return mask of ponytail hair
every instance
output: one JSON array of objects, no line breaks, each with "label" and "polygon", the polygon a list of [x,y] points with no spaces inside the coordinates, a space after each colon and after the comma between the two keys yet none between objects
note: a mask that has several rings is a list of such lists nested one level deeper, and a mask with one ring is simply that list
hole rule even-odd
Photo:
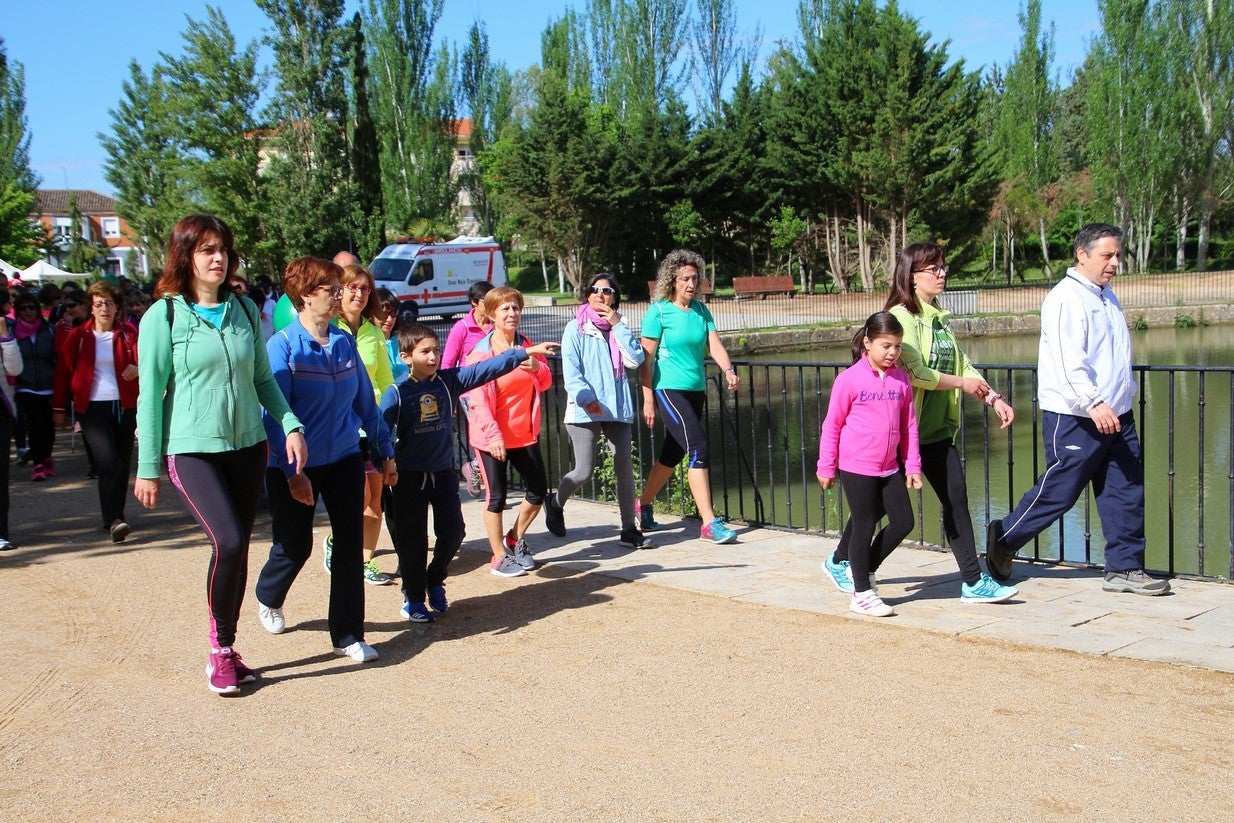
[{"label": "ponytail hair", "polygon": [[879,311],[869,316],[862,327],[858,331],[852,341],[852,363],[858,362],[864,354],[864,342],[866,338],[873,339],[880,336],[891,335],[902,337],[904,332],[901,324],[889,311]]}]

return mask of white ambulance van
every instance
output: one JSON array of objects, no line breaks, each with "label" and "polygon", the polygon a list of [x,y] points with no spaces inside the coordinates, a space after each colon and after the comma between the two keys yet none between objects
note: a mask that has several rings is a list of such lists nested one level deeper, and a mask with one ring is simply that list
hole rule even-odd
[{"label": "white ambulance van", "polygon": [[389,245],[380,252],[369,267],[378,288],[387,287],[400,299],[400,315],[408,321],[427,315],[436,315],[448,320],[469,311],[468,289],[476,281],[487,281],[496,286],[507,285],[507,276],[505,262],[499,243],[491,237],[460,236],[451,241],[436,243],[430,241]]}]

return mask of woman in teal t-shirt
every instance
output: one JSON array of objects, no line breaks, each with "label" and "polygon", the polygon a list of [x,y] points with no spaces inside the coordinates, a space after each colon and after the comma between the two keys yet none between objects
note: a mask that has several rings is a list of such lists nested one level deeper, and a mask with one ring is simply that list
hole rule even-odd
[{"label": "woman in teal t-shirt", "polygon": [[713,511],[709,480],[709,445],[702,419],[706,382],[706,357],[708,353],[723,368],[729,390],[736,391],[739,378],[719,337],[713,317],[703,304],[693,299],[705,264],[700,254],[680,249],[668,253],[659,267],[653,303],[644,318],[640,332],[646,357],[640,371],[643,394],[643,418],[650,428],[654,423],[658,405],[666,434],[656,463],[652,467],[637,506],[643,531],[661,528],[653,519],[652,503],[683,457],[688,457],[688,482],[703,523],[699,537],[718,544],[733,542],[737,535]]}]

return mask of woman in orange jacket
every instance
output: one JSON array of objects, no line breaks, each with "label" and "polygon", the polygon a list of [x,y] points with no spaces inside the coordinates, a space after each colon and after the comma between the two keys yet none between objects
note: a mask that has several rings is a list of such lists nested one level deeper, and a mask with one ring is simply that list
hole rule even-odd
[{"label": "woman in orange jacket", "polygon": [[[541,394],[552,385],[551,371],[544,357],[530,357],[513,371],[468,393],[471,413],[469,439],[478,456],[487,496],[484,519],[492,553],[490,571],[494,576],[513,577],[525,574],[537,565],[524,538],[528,529],[540,512],[547,490],[547,475],[538,444],[541,421]],[[493,330],[479,341],[466,361],[470,364],[495,356],[511,348],[532,346],[532,341],[518,333],[524,302],[520,291],[509,287],[491,289],[484,297],[485,312],[494,322]],[[527,490],[513,527],[503,536],[502,514],[507,496],[507,461],[517,469],[525,481]]]}]

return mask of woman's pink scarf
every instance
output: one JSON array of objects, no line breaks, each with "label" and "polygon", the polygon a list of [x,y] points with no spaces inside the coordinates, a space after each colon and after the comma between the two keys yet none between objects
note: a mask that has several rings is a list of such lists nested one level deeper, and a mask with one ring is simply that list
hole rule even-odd
[{"label": "woman's pink scarf", "polygon": [[624,373],[623,356],[615,337],[610,333],[613,325],[596,313],[589,303],[583,303],[577,313],[577,320],[580,333],[585,332],[585,325],[589,322],[605,335],[608,343],[612,360],[615,375],[619,380]]}]

